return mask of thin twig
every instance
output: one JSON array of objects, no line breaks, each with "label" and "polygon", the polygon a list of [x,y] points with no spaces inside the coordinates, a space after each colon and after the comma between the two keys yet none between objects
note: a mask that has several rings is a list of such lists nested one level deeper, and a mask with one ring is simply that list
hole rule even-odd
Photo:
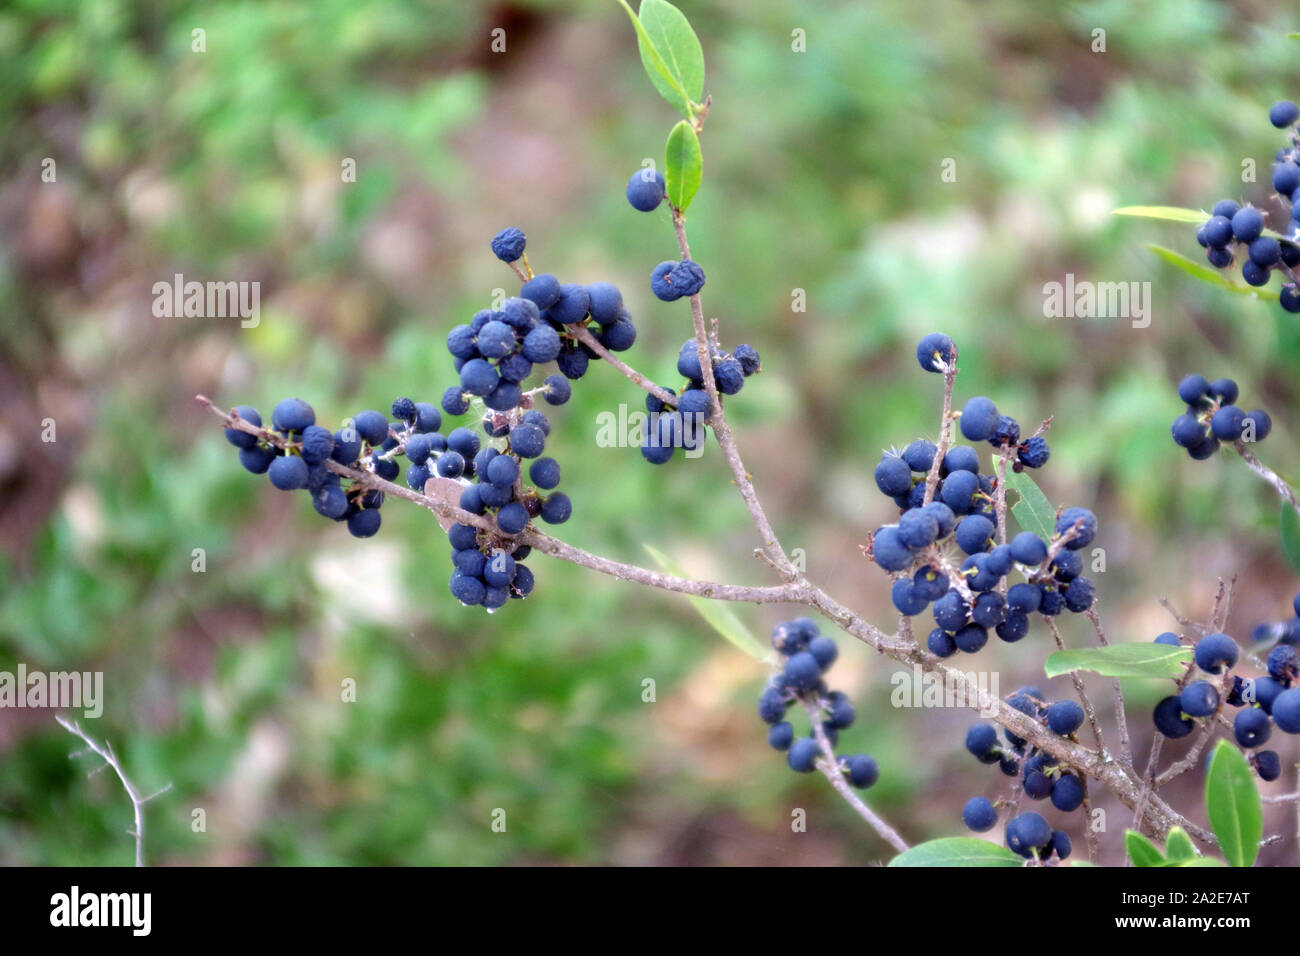
[{"label": "thin twig", "polygon": [[[82,740],[88,749],[104,761],[103,765],[90,773],[101,771],[105,765],[114,771],[132,804],[134,823],[134,828],[127,833],[135,838],[135,866],[144,867],[144,851],[145,825],[143,809],[145,804],[171,789],[171,783],[151,795],[143,796],[126,775],[110,744],[106,742],[101,746],[83,730],[76,721],[70,722],[61,715],[56,715],[55,719],[65,730]],[[70,756],[75,757],[87,751],[81,751]]]},{"label": "thin twig", "polygon": [[1290,504],[1295,511],[1300,512],[1300,503],[1295,492],[1288,483],[1269,467],[1261,462],[1246,446],[1245,442],[1237,440],[1232,445],[1249,468],[1262,478],[1274,488],[1282,499]]},{"label": "thin twig", "polygon": [[[1130,739],[1126,711],[1126,706],[1120,678],[1113,678],[1113,690],[1121,761],[1136,774]],[[1093,625],[1099,646],[1110,646],[1099,614],[1094,605],[1085,613]]]},{"label": "thin twig", "polygon": [[834,788],[862,819],[899,853],[907,851],[909,846],[898,833],[868,807],[845,780],[832,747],[822,725],[822,720],[815,704],[801,698],[801,702],[809,717],[813,734],[825,759],[818,762],[818,768]]},{"label": "thin twig", "polygon": [[587,327],[580,325],[566,326],[568,332],[635,384],[654,396],[669,407],[676,408],[678,399],[671,393],[628,365],[603,346]]}]

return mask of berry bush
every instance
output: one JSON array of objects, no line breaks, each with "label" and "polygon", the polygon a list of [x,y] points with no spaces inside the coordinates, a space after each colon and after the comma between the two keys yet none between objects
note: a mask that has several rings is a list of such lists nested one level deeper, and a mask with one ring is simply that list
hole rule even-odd
[{"label": "berry bush", "polygon": [[[1128,848],[1134,859],[1251,861],[1250,839],[1231,843],[1214,807],[1184,800],[1192,780],[1268,782],[1290,773],[1298,718],[1293,607],[1250,632],[1228,627],[1232,582],[1226,571],[1211,617],[1103,626],[1118,591],[1097,555],[1134,533],[1126,517],[1076,489],[1056,507],[1034,483],[1088,470],[1094,445],[1050,417],[1023,384],[985,365],[986,342],[960,321],[923,320],[940,331],[883,350],[866,334],[876,317],[864,313],[853,349],[875,348],[872,361],[912,371],[882,389],[872,368],[832,380],[833,400],[893,426],[882,442],[856,440],[852,458],[799,447],[741,449],[732,422],[757,430],[783,401],[773,379],[808,366],[829,325],[805,314],[784,338],[748,326],[749,295],[723,265],[754,250],[738,215],[734,235],[687,229],[712,130],[694,33],[668,4],[647,0],[633,17],[637,45],[656,90],[683,113],[658,163],[640,163],[630,150],[593,182],[595,199],[660,244],[618,273],[603,267],[584,274],[561,257],[552,228],[502,189],[473,249],[511,288],[453,310],[440,301],[401,344],[428,379],[364,392],[392,371],[388,359],[346,381],[366,399],[334,403],[318,386],[277,378],[254,409],[247,374],[220,378],[220,405],[204,401],[227,438],[225,466],[204,468],[225,489],[243,481],[268,514],[310,501],[329,546],[378,556],[393,533],[423,533],[438,560],[422,562],[419,598],[483,637],[542,608],[604,603],[561,587],[560,561],[612,579],[613,594],[643,586],[632,612],[687,596],[716,610],[728,601],[745,616],[764,603],[781,619],[742,697],[757,700],[770,760],[802,788],[823,785],[862,819],[862,841],[903,865],[980,856],[991,865],[1058,866]],[[727,528],[697,500],[701,532],[721,550],[753,537],[755,584],[696,579],[670,565],[643,568],[584,550],[581,526],[597,509],[574,487],[609,460],[574,454],[572,438],[589,428],[580,405],[613,381],[648,417],[618,464],[644,492],[619,505],[652,520],[670,509],[678,522],[692,516],[691,486],[735,491],[754,529]],[[1192,466],[1163,439],[1142,459],[1213,489],[1237,457],[1282,497],[1283,516],[1295,511],[1289,485],[1254,454],[1278,413],[1279,433],[1266,448],[1286,453],[1288,436],[1278,391],[1234,364],[1226,344],[1215,356],[1170,353],[1174,374],[1142,416],[1202,464]],[[944,744],[965,746],[985,777],[944,795],[949,836],[937,841],[915,824],[891,827],[877,811],[898,779],[941,769],[905,710],[889,713],[887,732],[905,743],[909,759],[865,738],[861,709],[887,697],[879,673],[856,685],[839,654],[923,672],[967,693],[980,722],[961,717]],[[1296,303],[1294,225],[1257,194],[1199,211],[1194,225],[1211,264],[1258,290],[1279,280],[1282,311]],[[803,492],[861,534],[862,550],[836,559],[856,578],[842,601],[794,552],[799,526],[770,509],[783,470],[794,455],[814,461],[818,480]],[[994,660],[1045,671],[1008,695],[970,680]],[[1288,202],[1300,187],[1293,138],[1278,156],[1271,187]],[[1093,814],[1102,800],[1127,809],[1123,824],[1098,831]],[[618,236],[591,231],[573,243],[622,253]],[[485,756],[459,763],[464,780],[507,762]],[[837,476],[849,469],[880,494],[847,494]],[[894,608],[872,623],[852,607],[866,602]],[[1292,112],[1275,106],[1271,119],[1294,138]],[[1243,385],[1188,374],[1195,367],[1234,375]],[[1145,569],[1113,560],[1110,570],[1137,580]],[[291,587],[297,570],[287,565],[274,584]],[[1027,360],[1015,374],[1052,376]],[[1151,754],[1137,754],[1138,740],[1155,732]],[[936,412],[897,424],[925,402]],[[1222,485],[1225,514],[1241,504]],[[610,631],[635,626],[610,612]],[[1188,570],[1188,588],[1214,589]],[[720,147],[709,170],[725,168]]]},{"label": "berry bush", "polygon": [[[707,323],[701,299],[708,277],[687,243],[686,213],[702,181],[701,137],[712,101],[704,97],[702,49],[684,16],[664,0],[644,0],[639,13],[628,8],[647,71],[657,90],[684,115],[668,136],[663,170],[645,164],[626,181],[625,200],[655,221],[666,206],[677,254],[647,270],[649,291],[665,304],[685,300],[693,333],[676,356],[677,381],[659,385],[630,364],[638,330],[618,288],[610,282],[573,283],[533,269],[524,228],[507,226],[487,243],[520,282],[518,294],[495,302],[446,332],[452,383],[432,388],[437,403],[397,397],[388,411],[360,410],[331,431],[301,398],[286,398],[272,409],[269,426],[254,408],[213,409],[244,467],[283,491],[306,490],[317,512],[363,538],[379,532],[384,502],[400,499],[431,511],[451,542],[450,599],[491,612],[533,593],[546,557],[566,561],[630,582],[707,600],[802,605],[881,654],[961,689],[984,719],[968,728],[964,749],[992,770],[998,797],[975,795],[953,810],[953,821],[980,835],[1002,826],[1001,840],[953,835],[913,846],[868,806],[862,795],[884,774],[904,771],[840,749],[857,716],[849,698],[826,683],[839,648],[810,616],[786,620],[771,632],[772,673],[757,699],[768,742],[797,774],[820,772],[905,866],[975,860],[990,865],[1060,866],[1081,837],[1092,860],[1107,832],[1095,826],[1090,797],[1104,788],[1134,813],[1125,843],[1133,860],[1253,862],[1262,838],[1256,780],[1273,781],[1283,770],[1278,751],[1263,748],[1276,734],[1300,734],[1300,593],[1292,621],[1258,627],[1246,649],[1223,629],[1232,585],[1221,580],[1212,617],[1144,641],[1112,642],[1103,623],[1095,571],[1104,571],[1105,524],[1085,506],[1054,507],[1029,475],[1053,462],[1047,436],[1053,419],[1034,417],[1024,426],[991,397],[974,394],[956,406],[960,345],[941,331],[924,336],[915,348],[917,365],[942,383],[937,437],[904,438],[874,465],[874,483],[898,516],[868,533],[861,552],[900,616],[892,633],[867,621],[812,582],[779,541],[728,425],[728,403],[763,366],[752,346],[723,347],[719,322]],[[546,454],[551,429],[569,427],[558,409],[600,361],[646,393],[640,456],[656,466],[704,449],[711,431],[761,542],[754,552],[777,582],[753,587],[697,580],[609,560],[551,535],[574,511],[561,486],[562,464]],[[1188,374],[1175,388],[1184,410],[1172,423],[1172,440],[1199,461],[1229,446],[1294,508],[1295,494],[1249,450],[1273,430],[1265,410],[1241,411],[1237,382]],[[1292,267],[1300,263],[1300,221],[1284,235],[1266,229],[1262,210],[1224,199],[1197,233],[1211,263],[1223,269],[1241,257],[1244,280],[1262,287],[1276,270],[1290,279],[1279,294],[1283,309],[1300,310]],[[950,661],[976,661],[992,638],[1044,659],[1047,677],[1069,675],[1073,694],[1052,699],[1037,685],[994,695]],[[1157,732],[1144,767],[1134,753],[1120,677],[1165,681],[1168,691],[1143,719]],[[1202,763],[1208,757],[1208,829],[1162,796],[1160,788]],[[1300,195],[1296,133],[1278,156],[1271,183],[1281,197]],[[1113,728],[1103,729],[1088,673],[1112,678]],[[1058,620],[1064,615],[1085,617],[1096,640],[1088,647],[1067,647]],[[1216,793],[1244,787],[1255,794],[1255,806],[1235,807],[1232,828]],[[1300,111],[1290,102],[1275,105],[1269,117],[1278,128],[1293,128]],[[1162,747],[1187,738],[1183,755],[1162,768]]]}]

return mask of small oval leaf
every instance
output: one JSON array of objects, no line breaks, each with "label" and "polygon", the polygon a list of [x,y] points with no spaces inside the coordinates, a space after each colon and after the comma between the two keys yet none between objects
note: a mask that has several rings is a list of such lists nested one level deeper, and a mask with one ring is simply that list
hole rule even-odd
[{"label": "small oval leaf", "polygon": [[1157,847],[1147,838],[1137,831],[1127,830],[1125,834],[1125,844],[1129,858],[1135,867],[1160,867],[1166,865],[1165,857]]},{"label": "small oval leaf", "polygon": [[631,19],[637,35],[639,52],[645,71],[655,88],[666,101],[688,118],[692,117],[691,101],[678,79],[668,66],[642,21],[625,0],[619,0]]},{"label": "small oval leaf", "polygon": [[980,839],[967,837],[955,837],[932,840],[915,846],[892,859],[888,865],[895,867],[1022,867],[1026,861],[1006,848]]},{"label": "small oval leaf", "polygon": [[666,144],[665,171],[667,198],[682,213],[688,208],[699,188],[702,177],[702,156],[698,138],[691,124],[684,120],[678,122],[671,131]]},{"label": "small oval leaf", "polygon": [[1252,866],[1257,855],[1262,834],[1262,802],[1249,765],[1242,753],[1227,740],[1220,740],[1212,755],[1206,782],[1206,811],[1212,828],[1229,865],[1243,867]]},{"label": "small oval leaf", "polygon": [[1171,265],[1201,281],[1220,289],[1262,300],[1269,298],[1255,287],[1237,283],[1227,279],[1210,267],[1193,261],[1170,249],[1154,244],[1148,244],[1148,248]]},{"label": "small oval leaf", "polygon": [[1056,513],[1047,497],[1030,477],[1023,473],[1009,472],[1006,476],[1007,487],[1017,492],[1018,499],[1011,509],[1022,530],[1033,532],[1043,538],[1045,543],[1050,541],[1055,532]]},{"label": "small oval leaf", "polygon": [[697,103],[702,99],[704,74],[704,59],[700,41],[682,11],[665,0],[642,0],[637,16],[668,70],[692,103]]},{"label": "small oval leaf", "polygon": [[1208,212],[1180,207],[1164,206],[1127,206],[1113,210],[1112,214],[1117,215],[1147,218],[1186,223],[1204,224],[1211,216]]},{"label": "small oval leaf", "polygon": [[1109,646],[1074,649],[1054,652],[1048,657],[1044,669],[1047,677],[1054,677],[1080,670],[1095,672],[1103,676],[1120,677],[1176,678],[1181,676],[1192,657],[1192,648],[1147,642],[1114,644]]},{"label": "small oval leaf", "polygon": [[1171,863],[1183,863],[1197,858],[1197,853],[1188,834],[1180,827],[1172,827],[1166,836],[1165,855]]},{"label": "small oval leaf", "polygon": [[[688,595],[688,600],[705,621],[724,638],[746,654],[758,660],[767,659],[768,651],[749,630],[729,605],[715,600]],[[666,572],[680,577],[684,576],[682,569],[664,554],[652,546],[643,544],[644,548]]]}]

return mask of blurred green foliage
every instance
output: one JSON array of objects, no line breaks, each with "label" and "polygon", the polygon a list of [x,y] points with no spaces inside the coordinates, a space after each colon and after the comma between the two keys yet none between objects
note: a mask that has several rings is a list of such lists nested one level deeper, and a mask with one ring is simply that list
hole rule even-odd
[{"label": "blurred green foliage", "polygon": [[[149,812],[149,859],[169,863],[863,862],[886,852],[815,779],[793,777],[767,748],[751,708],[764,672],[710,631],[684,600],[622,586],[559,563],[535,561],[537,593],[489,617],[448,598],[446,541],[429,516],[390,503],[379,537],[360,543],[249,475],[189,397],[203,390],[222,406],[301,394],[330,422],[403,394],[436,400],[451,373],[442,337],[512,278],[487,252],[487,238],[510,222],[526,229],[533,266],[579,281],[617,281],[641,329],[631,362],[665,382],[690,327],[684,309],[652,300],[644,276],[676,251],[665,213],[633,213],[621,187],[643,156],[658,158],[674,115],[646,83],[626,17],[613,2],[354,4],[343,0],[143,4],[20,0],[0,12],[0,145],[9,214],[0,286],[5,371],[23,397],[0,410],[25,451],[52,404],[61,430],[54,459],[21,455],[59,495],[28,515],[0,570],[0,667],[103,669],[107,711],[87,729],[112,741],[142,788],[175,785]],[[1111,219],[1111,208],[1139,202],[1201,207],[1226,194],[1263,199],[1266,186],[1238,184],[1242,157],[1267,167],[1278,139],[1264,115],[1300,78],[1281,12],[1240,13],[1210,0],[990,4],[682,2],[703,42],[712,107],[704,134],[704,184],[691,210],[691,247],[710,275],[704,301],[728,345],[751,341],[766,368],[730,406],[748,462],[787,546],[805,549],[812,576],[880,621],[892,620],[881,573],[860,560],[856,544],[890,513],[870,481],[879,450],[936,431],[937,385],[910,357],[918,335],[942,328],[961,345],[961,395],[988,394],[1025,423],[1056,415],[1042,485],[1052,500],[1097,508],[1109,552],[1101,605],[1125,640],[1165,626],[1155,594],[1203,612],[1217,574],[1248,570],[1237,625],[1280,614],[1294,585],[1278,550],[1273,494],[1232,460],[1193,465],[1168,440],[1173,381],[1188,370],[1236,377],[1278,424],[1263,453],[1282,473],[1292,468],[1300,334],[1292,316],[1201,287],[1145,250],[1151,240],[1195,255],[1190,229]],[[717,455],[652,470],[635,450],[594,446],[596,414],[641,400],[627,382],[597,366],[556,419],[551,445],[577,509],[563,536],[588,549],[644,564],[647,542],[700,576],[759,582],[744,510]],[[0,714],[13,728],[0,781],[0,863],[128,862],[128,804],[103,774],[87,781],[54,723]],[[913,839],[956,832],[961,795],[999,786],[959,754],[966,715],[890,708],[886,670],[845,637],[840,672],[862,715],[844,744],[874,753],[883,769],[873,804]],[[174,274],[263,281],[262,323],[153,319],[147,289]],[[1154,323],[1042,318],[1042,285],[1070,272],[1085,281],[1152,281]],[[1006,686],[1041,675],[1042,633],[1008,653],[988,651]],[[737,609],[760,634],[787,609]],[[808,835],[789,834],[790,808],[812,808]],[[58,161],[58,187],[38,182],[44,157]],[[36,238],[69,234],[62,258]],[[488,49],[495,26],[507,29],[507,52]],[[357,182],[339,182],[343,159],[356,160]],[[357,681],[357,703],[339,702],[346,678]],[[1107,52],[1091,52],[1093,29],[1106,29]],[[489,829],[496,807],[507,811],[506,834]],[[192,832],[193,809],[206,810],[207,832]],[[1157,690],[1135,684],[1135,712]]]}]

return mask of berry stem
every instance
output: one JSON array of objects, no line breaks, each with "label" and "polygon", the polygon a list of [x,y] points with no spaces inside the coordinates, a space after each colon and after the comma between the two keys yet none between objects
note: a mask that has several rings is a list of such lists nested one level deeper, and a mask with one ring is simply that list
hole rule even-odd
[{"label": "berry stem", "polygon": [[1234,441],[1232,447],[1236,450],[1248,467],[1272,486],[1284,500],[1300,514],[1300,502],[1291,486],[1275,472],[1261,461],[1247,448],[1246,443],[1240,440]]},{"label": "berry stem", "polygon": [[955,343],[952,347],[952,363],[943,369],[944,387],[940,434],[936,452],[926,479],[923,504],[927,505],[932,502],[939,479],[943,459],[947,452],[951,441],[952,413],[952,398],[957,370],[958,351]]},{"label": "berry stem", "polygon": [[666,405],[673,408],[677,407],[677,397],[625,363],[605,348],[586,326],[580,325],[568,326],[568,333],[589,348],[635,384],[657,398]]},{"label": "berry stem", "polygon": [[870,826],[899,853],[907,851],[909,846],[898,833],[865,804],[845,780],[832,747],[825,733],[818,707],[800,695],[800,702],[809,716],[812,732],[824,757],[818,764],[818,768],[834,788],[859,815]]},{"label": "berry stem", "polygon": [[171,789],[170,783],[150,796],[141,796],[140,792],[126,775],[111,745],[107,741],[101,746],[83,730],[76,721],[71,722],[60,715],[56,715],[55,719],[65,730],[82,740],[86,745],[87,750],[72,754],[72,758],[87,752],[92,752],[103,760],[105,765],[113,770],[132,803],[133,813],[133,829],[127,833],[135,839],[135,867],[144,867],[144,849],[145,825],[143,808],[145,804]]},{"label": "berry stem", "polygon": [[[714,378],[712,358],[700,294],[690,296],[690,302],[704,387],[710,399],[711,413],[709,421],[738,488],[769,556],[787,578],[795,582],[802,581],[802,575],[794,566],[782,547],[758,498],[747,470],[737,448],[723,409]],[[672,220],[677,241],[683,261],[691,258],[683,217],[679,210],[673,209]]]}]

